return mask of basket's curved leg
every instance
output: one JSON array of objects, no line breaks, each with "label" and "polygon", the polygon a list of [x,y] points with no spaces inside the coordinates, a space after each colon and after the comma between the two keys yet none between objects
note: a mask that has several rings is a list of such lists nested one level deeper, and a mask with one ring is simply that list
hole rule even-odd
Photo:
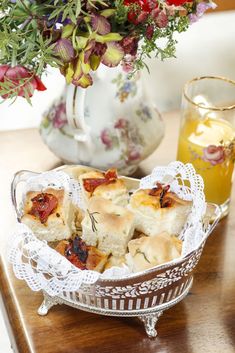
[{"label": "basket's curved leg", "polygon": [[158,312],[146,315],[140,316],[139,317],[139,318],[144,324],[147,335],[151,338],[153,338],[157,336],[157,332],[155,328],[155,326],[159,318],[163,313],[163,311],[158,311]]},{"label": "basket's curved leg", "polygon": [[38,310],[38,314],[41,316],[46,316],[49,310],[49,309],[55,305],[59,304],[63,304],[63,302],[60,298],[56,297],[51,297],[48,295],[44,293],[43,292],[44,299]]}]

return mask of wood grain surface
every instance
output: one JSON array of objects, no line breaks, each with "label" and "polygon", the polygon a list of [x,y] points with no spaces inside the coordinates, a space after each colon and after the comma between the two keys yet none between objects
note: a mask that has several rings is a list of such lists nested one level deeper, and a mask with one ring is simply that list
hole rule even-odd
[{"label": "wood grain surface", "polygon": [[[3,216],[1,220],[1,238],[2,260],[0,267],[0,286],[7,319],[10,325],[13,343],[20,353],[120,353],[141,353],[145,352],[154,353],[231,353],[235,351],[235,234],[235,199],[232,200],[230,215],[226,219],[222,220],[208,240],[194,276],[194,283],[189,295],[179,304],[165,312],[158,322],[158,338],[150,339],[146,336],[142,323],[132,318],[114,318],[101,316],[80,311],[63,305],[53,307],[46,317],[38,317],[37,310],[42,300],[42,294],[31,291],[24,282],[16,279],[6,261],[4,246],[7,235],[12,230],[14,223],[14,214],[10,203],[9,194],[10,181],[14,172],[20,169],[29,169],[37,171],[47,170],[59,165],[59,160],[51,154],[41,141],[36,130],[13,131],[0,133],[0,165],[1,175],[0,192],[1,196],[0,211]],[[172,113],[165,116],[166,126],[166,135],[161,145],[153,155],[140,165],[137,175],[140,176],[149,173],[154,165],[165,164],[175,159],[179,119],[178,114]]]},{"label": "wood grain surface", "polygon": [[217,5],[217,9],[215,10],[219,11],[234,10],[235,8],[235,1],[233,0],[216,0],[214,1]]}]

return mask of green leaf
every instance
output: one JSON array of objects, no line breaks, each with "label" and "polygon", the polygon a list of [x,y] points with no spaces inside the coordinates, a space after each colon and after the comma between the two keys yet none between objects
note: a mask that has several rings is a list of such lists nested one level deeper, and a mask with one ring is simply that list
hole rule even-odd
[{"label": "green leaf", "polygon": [[81,11],[81,1],[78,0],[77,3],[76,10],[76,14],[75,12],[76,18],[77,18]]},{"label": "green leaf", "polygon": [[107,18],[115,14],[116,10],[117,9],[106,9],[102,11],[101,10],[100,15],[101,15]]},{"label": "green leaf", "polygon": [[107,48],[102,58],[102,63],[107,66],[112,67],[114,67],[118,65],[123,58],[124,56],[124,52],[122,48],[119,44],[114,42],[111,42],[107,44]]},{"label": "green leaf", "polygon": [[88,38],[83,37],[81,36],[77,36],[76,39],[76,49],[79,50],[84,49],[86,46],[88,42]]},{"label": "green leaf", "polygon": [[99,35],[95,33],[94,32],[92,36],[97,42],[104,43],[116,41],[120,41],[123,37],[118,33],[109,33],[105,35]]},{"label": "green leaf", "polygon": [[62,30],[61,37],[64,38],[68,38],[73,34],[75,27],[75,25],[73,24],[69,24],[65,26],[64,26]]},{"label": "green leaf", "polygon": [[90,65],[92,70],[95,71],[97,70],[100,64],[101,60],[101,58],[99,56],[95,55],[91,55],[90,58]]}]

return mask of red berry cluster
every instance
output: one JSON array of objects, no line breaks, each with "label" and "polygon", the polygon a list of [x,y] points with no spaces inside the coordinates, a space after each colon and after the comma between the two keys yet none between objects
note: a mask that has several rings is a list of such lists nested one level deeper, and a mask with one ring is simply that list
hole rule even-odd
[{"label": "red berry cluster", "polygon": [[124,0],[124,5],[130,7],[130,9],[128,13],[128,21],[136,25],[145,21],[152,12],[153,11],[158,8],[158,2],[153,0]]}]

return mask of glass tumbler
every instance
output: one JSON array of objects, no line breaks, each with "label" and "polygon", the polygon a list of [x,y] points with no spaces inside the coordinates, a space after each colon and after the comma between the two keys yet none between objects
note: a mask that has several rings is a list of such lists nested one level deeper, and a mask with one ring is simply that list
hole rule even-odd
[{"label": "glass tumbler", "polygon": [[232,177],[234,165],[235,149],[235,81],[220,77],[214,77],[209,76],[203,77],[195,78],[185,84],[182,101],[182,111],[180,131],[178,145],[177,159],[185,163],[191,162],[196,170],[204,179],[206,201],[218,204],[221,207],[222,217],[228,214],[232,183]]}]

